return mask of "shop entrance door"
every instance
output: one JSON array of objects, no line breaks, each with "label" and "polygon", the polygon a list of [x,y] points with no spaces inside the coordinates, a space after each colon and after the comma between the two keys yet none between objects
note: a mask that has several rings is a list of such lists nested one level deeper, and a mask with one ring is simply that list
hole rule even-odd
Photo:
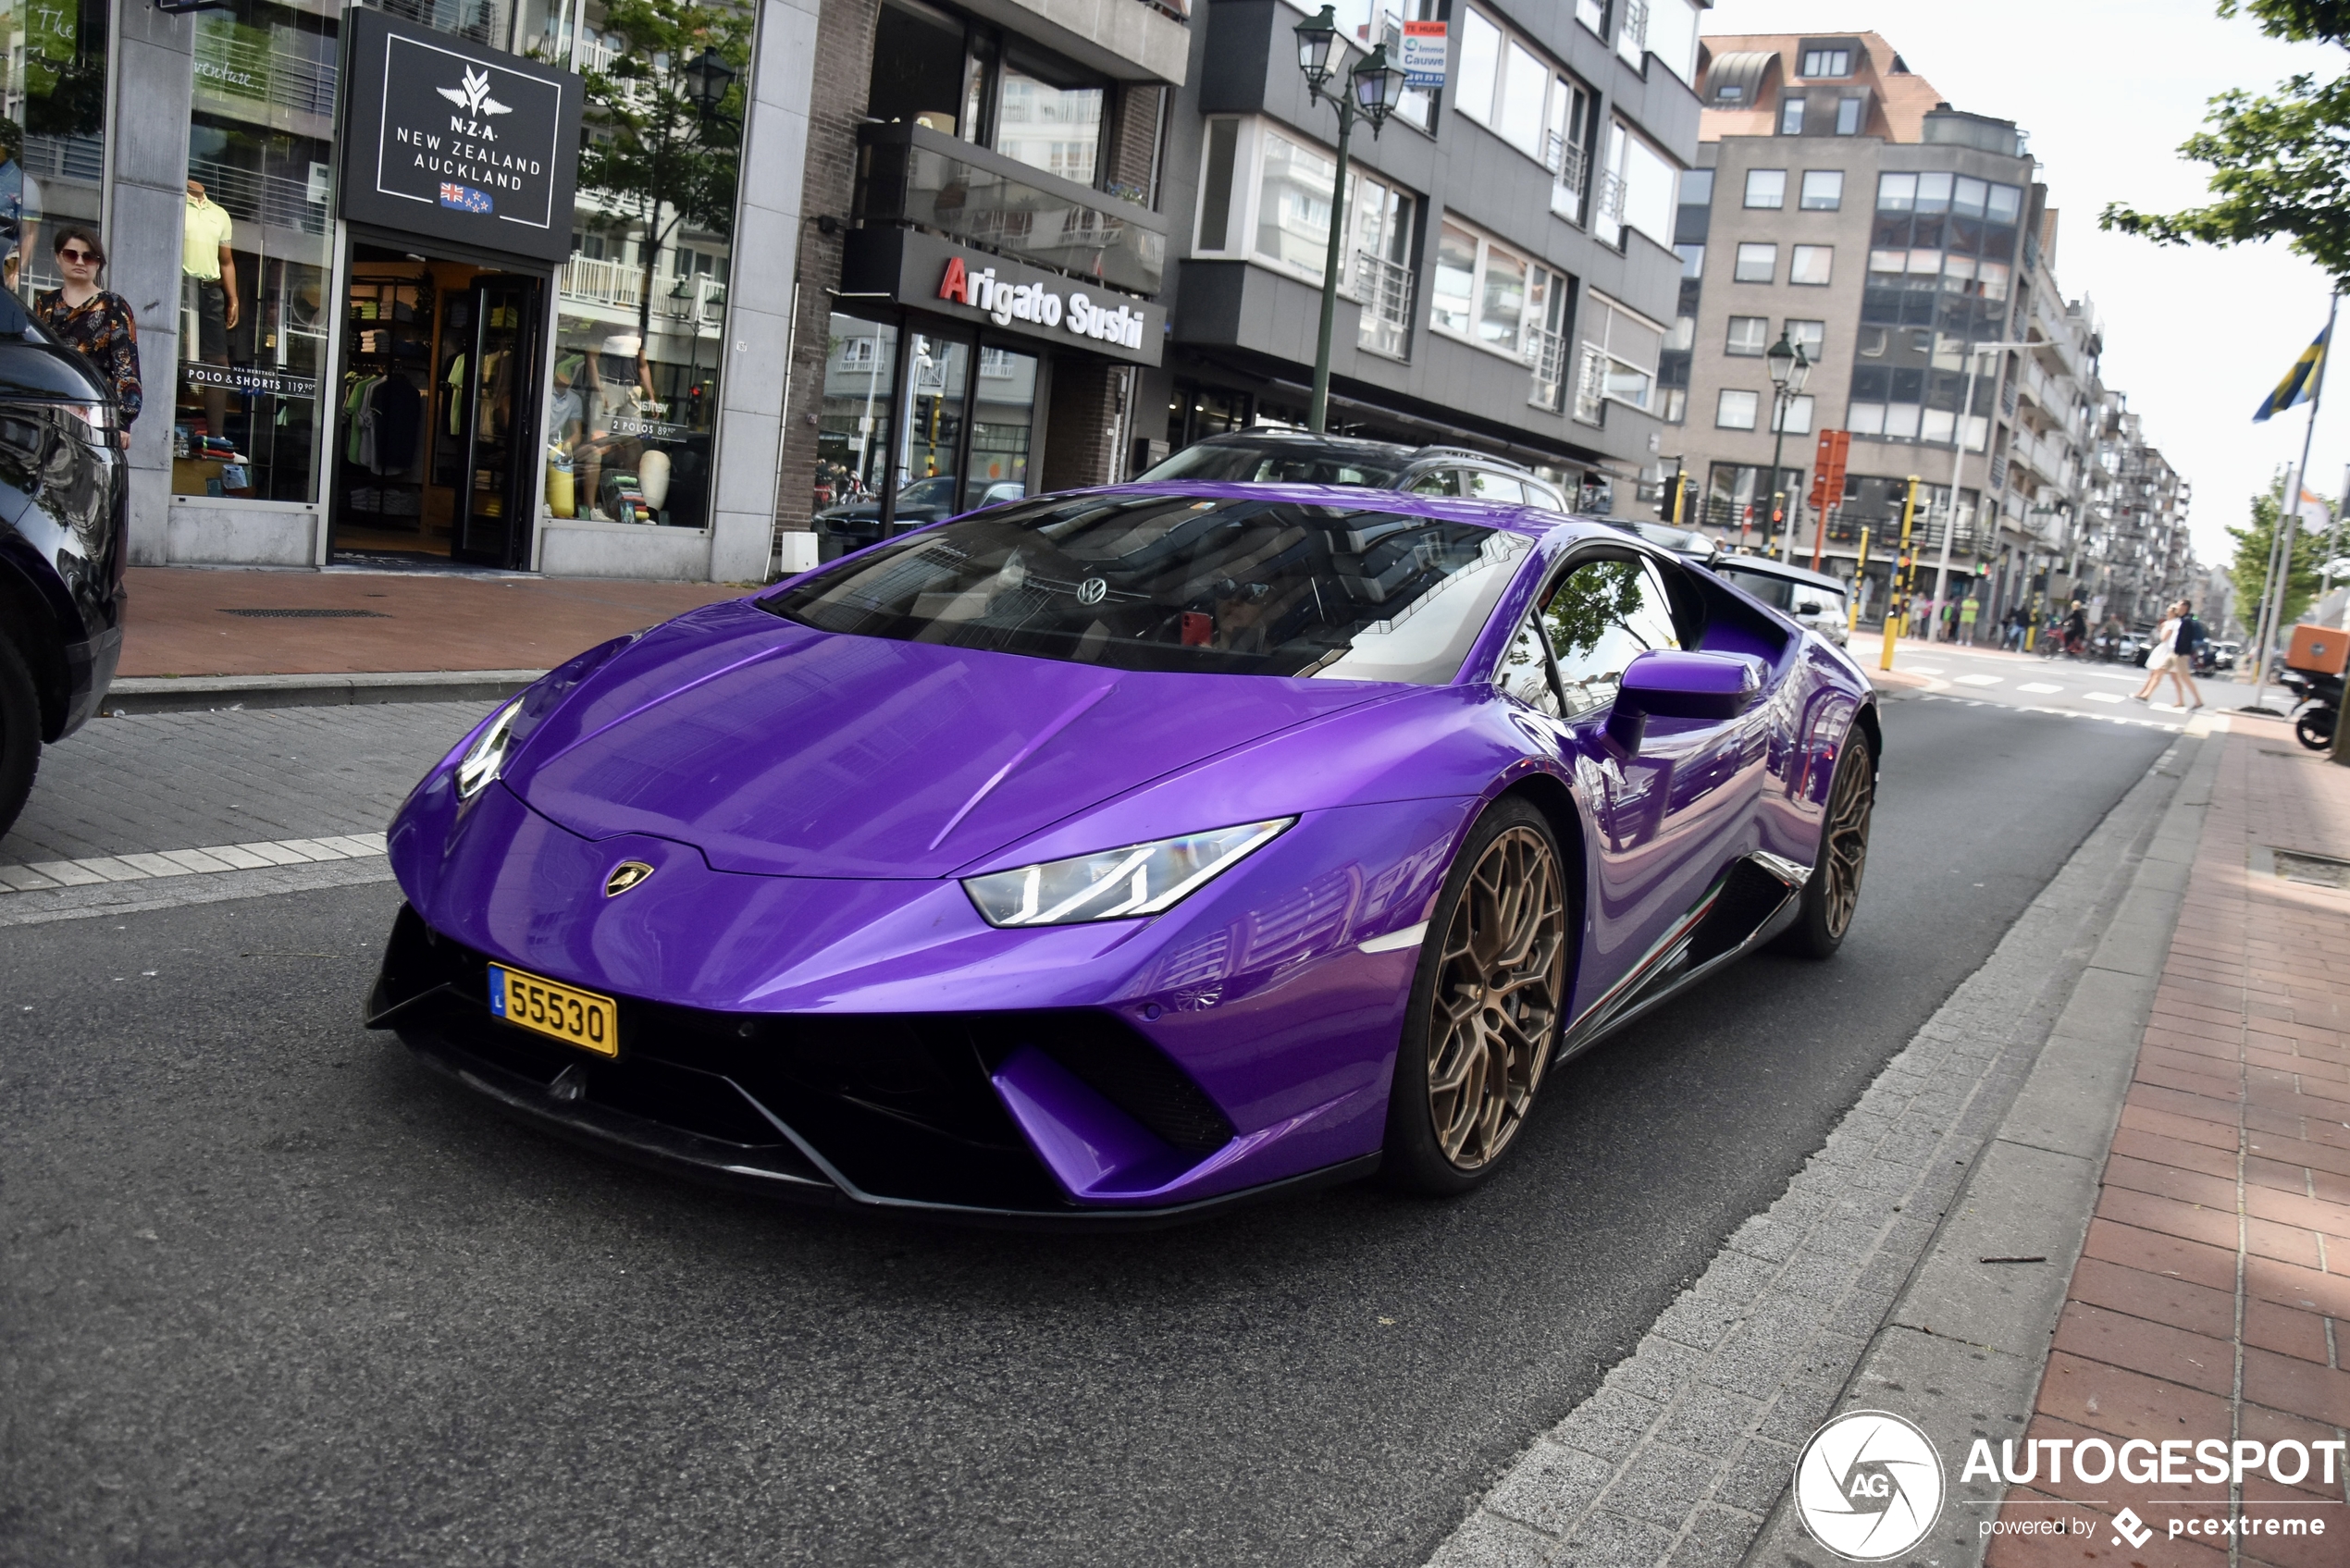
[{"label": "shop entrance door", "polygon": [[439,368],[435,392],[437,433],[450,438],[435,443],[434,484],[448,487],[455,495],[451,553],[456,559],[511,569],[526,568],[531,541],[530,516],[543,459],[538,429],[541,402],[537,383],[544,306],[543,283],[535,278],[489,274],[446,302]]}]

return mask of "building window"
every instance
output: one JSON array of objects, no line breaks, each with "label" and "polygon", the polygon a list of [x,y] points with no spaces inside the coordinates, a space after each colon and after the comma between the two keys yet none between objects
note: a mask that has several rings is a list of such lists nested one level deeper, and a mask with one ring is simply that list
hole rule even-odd
[{"label": "building window", "polygon": [[1840,78],[1850,75],[1850,51],[1844,49],[1811,49],[1803,52],[1801,75],[1806,78]]},{"label": "building window", "polygon": [[1800,135],[1803,131],[1805,117],[1805,100],[1799,95],[1788,94],[1782,98],[1779,129],[1780,134],[1790,136]]},{"label": "building window", "polygon": [[1857,135],[1861,128],[1864,103],[1863,99],[1849,97],[1840,100],[1837,105],[1836,127],[1836,134],[1842,136]]},{"label": "building window", "polygon": [[[1430,322],[1432,328],[1508,357],[1536,363],[1547,353],[1555,359],[1558,346],[1549,340],[1564,327],[1567,281],[1563,276],[1450,219],[1441,227]],[[1558,380],[1555,365],[1551,379]]]},{"label": "building window", "polygon": [[1209,121],[1202,184],[1201,209],[1196,250],[1208,253],[1222,253],[1228,248],[1235,156],[1241,124],[1237,119],[1220,118]]},{"label": "building window", "polygon": [[1582,367],[1577,378],[1576,416],[1589,423],[1599,423],[1603,401],[1618,401],[1647,412],[1654,407],[1658,368],[1665,336],[1663,327],[1595,292],[1587,294],[1582,317]]},{"label": "building window", "polygon": [[1001,68],[992,140],[995,150],[1023,164],[1084,185],[1095,185],[1108,91],[1097,79],[1084,79],[1011,55]]},{"label": "building window", "polygon": [[1787,171],[1780,169],[1758,169],[1750,170],[1746,176],[1743,205],[1750,209],[1783,209],[1787,184]]},{"label": "building window", "polygon": [[1678,171],[1674,162],[1621,121],[1610,122],[1609,142],[1591,224],[1593,235],[1610,245],[1622,245],[1624,228],[1639,228],[1660,245],[1672,244],[1677,204],[1676,191]]},{"label": "building window", "polygon": [[1662,414],[1667,424],[1678,425],[1685,424],[1688,394],[1686,389],[1672,389],[1664,393]]},{"label": "building window", "polygon": [[1686,279],[1696,279],[1701,277],[1706,246],[1700,244],[1681,244],[1674,247],[1682,263],[1681,275]]},{"label": "building window", "polygon": [[1336,173],[1335,160],[1316,148],[1305,147],[1268,128],[1261,128],[1263,149],[1260,161],[1255,255],[1319,281],[1330,241],[1330,193]]},{"label": "building window", "polygon": [[1833,247],[1798,245],[1792,247],[1789,278],[1790,284],[1816,286],[1825,286],[1831,282]]},{"label": "building window", "polygon": [[1720,428],[1752,431],[1757,426],[1759,407],[1759,394],[1750,390],[1722,389],[1718,395],[1715,425]]},{"label": "building window", "polygon": [[1840,209],[1844,176],[1842,170],[1808,170],[1803,174],[1800,195],[1800,206],[1803,210],[1819,211],[1836,211]]},{"label": "building window", "polygon": [[1805,394],[1784,400],[1783,412],[1775,412],[1773,430],[1800,435],[1811,433],[1813,414],[1814,397]]},{"label": "building window", "polygon": [[[1622,0],[1615,44],[1618,56],[1638,69],[1647,46],[1651,0]],[[1662,0],[1672,4],[1674,0]]]},{"label": "building window", "polygon": [[1777,246],[1770,243],[1740,242],[1737,249],[1734,277],[1736,281],[1769,283],[1775,279]]},{"label": "building window", "polygon": [[[1333,159],[1319,148],[1294,140],[1263,119],[1212,118],[1207,124],[1194,253],[1249,259],[1318,286],[1329,248]],[[1351,168],[1347,187],[1350,242],[1342,246],[1340,287],[1351,296],[1386,301],[1395,326],[1410,316],[1408,278],[1399,304],[1394,277],[1370,277],[1379,264],[1400,264],[1415,231],[1415,199],[1376,175]],[[1401,340],[1391,334],[1378,345],[1382,352],[1402,352]]]},{"label": "building window", "polygon": [[1591,94],[1521,40],[1473,7],[1464,19],[1455,91],[1459,110],[1558,175],[1560,185],[1572,188],[1574,211],[1560,214],[1577,218],[1586,175],[1582,156],[1590,118]]},{"label": "building window", "polygon": [[1770,318],[1762,316],[1731,316],[1728,321],[1725,352],[1727,355],[1741,357],[1762,357],[1766,352]]},{"label": "building window", "polygon": [[1824,322],[1820,320],[1787,319],[1783,326],[1791,344],[1802,350],[1808,361],[1814,364],[1821,363],[1824,342]]}]

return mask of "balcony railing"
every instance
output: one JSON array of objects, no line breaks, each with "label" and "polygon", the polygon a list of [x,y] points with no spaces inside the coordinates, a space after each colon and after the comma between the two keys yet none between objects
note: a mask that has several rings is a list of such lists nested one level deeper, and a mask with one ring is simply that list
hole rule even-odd
[{"label": "balcony railing", "polygon": [[1554,177],[1551,205],[1553,214],[1580,223],[1589,174],[1589,152],[1584,146],[1571,142],[1555,131],[1547,133],[1545,164]]},{"label": "balcony railing", "polygon": [[[566,302],[633,313],[638,309],[643,294],[644,275],[641,265],[575,253],[565,262],[559,278],[559,295]],[[655,275],[651,314],[657,317],[708,327],[724,320],[727,286],[710,274],[697,274],[681,288],[674,275]]]},{"label": "balcony railing", "polygon": [[1595,426],[1603,424],[1605,404],[1605,383],[1607,361],[1603,351],[1588,343],[1584,349],[1576,383],[1573,415],[1577,420]]},{"label": "balcony railing", "polygon": [[1528,404],[1544,410],[1556,411],[1560,405],[1566,363],[1566,340],[1564,334],[1530,325],[1525,327],[1522,355],[1531,371]]},{"label": "balcony railing", "polygon": [[314,199],[310,181],[256,171],[207,159],[191,157],[188,177],[204,184],[208,196],[238,221],[277,227],[318,235],[328,233],[328,221],[326,193],[322,188]]},{"label": "balcony railing", "polygon": [[1157,295],[1165,278],[1166,220],[1147,209],[920,125],[890,124],[861,127],[856,216],[868,223],[907,223],[1047,267],[1143,295]]},{"label": "balcony railing", "polygon": [[200,21],[193,49],[193,78],[196,93],[218,98],[272,105],[303,113],[330,117],[334,115],[339,68],[333,60],[321,60],[274,49],[266,38],[254,35],[224,21]]},{"label": "balcony railing", "polygon": [[1401,359],[1407,357],[1415,278],[1409,269],[1366,252],[1356,253],[1356,284],[1363,302],[1357,340],[1362,348],[1388,357]]}]

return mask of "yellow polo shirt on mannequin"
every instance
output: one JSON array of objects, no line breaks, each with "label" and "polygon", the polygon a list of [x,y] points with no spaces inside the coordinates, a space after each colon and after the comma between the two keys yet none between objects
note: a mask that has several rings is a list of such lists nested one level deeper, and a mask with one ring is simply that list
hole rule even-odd
[{"label": "yellow polo shirt on mannequin", "polygon": [[233,225],[230,216],[220,206],[207,198],[187,201],[184,227],[183,273],[203,281],[217,281],[221,277],[220,251],[231,246]]}]

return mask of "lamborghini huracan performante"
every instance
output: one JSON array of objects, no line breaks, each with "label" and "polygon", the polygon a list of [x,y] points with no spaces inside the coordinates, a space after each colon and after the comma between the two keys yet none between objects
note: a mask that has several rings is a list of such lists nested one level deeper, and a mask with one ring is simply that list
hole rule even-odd
[{"label": "lamborghini huracan performante", "polygon": [[473,1088],[538,1124],[625,1155],[765,1192],[1010,1223],[1137,1224],[1374,1172],[1407,1190],[1457,1194],[1484,1181],[1520,1137],[1556,1065],[1766,940],[1824,959],[1847,934],[1861,883],[1881,740],[1871,685],[1842,652],[1716,576],[1605,524],[1512,506],[1368,490],[1191,481],[1033,499],[935,525],[581,655],[486,718],[415,787],[389,835],[404,896],[366,1016]]}]

